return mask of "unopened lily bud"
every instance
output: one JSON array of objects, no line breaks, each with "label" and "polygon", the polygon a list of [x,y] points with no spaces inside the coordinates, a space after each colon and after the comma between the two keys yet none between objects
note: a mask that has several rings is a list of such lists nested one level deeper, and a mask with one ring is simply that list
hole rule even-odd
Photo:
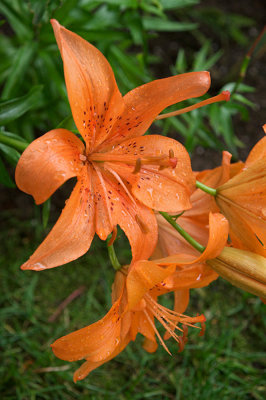
[{"label": "unopened lily bud", "polygon": [[265,298],[266,296],[266,258],[257,254],[251,252],[229,247],[225,247],[218,257],[207,261],[208,264],[223,278],[228,281],[233,285],[260,297]]}]

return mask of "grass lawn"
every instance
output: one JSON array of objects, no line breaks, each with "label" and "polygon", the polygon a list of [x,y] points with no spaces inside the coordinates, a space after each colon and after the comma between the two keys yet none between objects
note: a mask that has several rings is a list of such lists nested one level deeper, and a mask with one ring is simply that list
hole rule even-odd
[{"label": "grass lawn", "polygon": [[[1,331],[0,342],[1,355],[0,372],[0,387],[1,399],[17,399],[21,400],[48,399],[158,399],[228,400],[247,399],[264,400],[266,395],[265,385],[265,331],[266,319],[263,315],[264,305],[259,299],[232,287],[220,279],[206,288],[192,291],[188,314],[204,313],[208,321],[205,336],[198,338],[198,331],[189,329],[189,341],[183,353],[179,354],[176,343],[169,341],[169,347],[173,355],[169,356],[161,346],[155,354],[147,354],[141,347],[142,338],[138,336],[136,342],[131,344],[115,359],[90,374],[84,381],[74,384],[72,380],[73,373],[80,363],[68,363],[55,358],[49,346],[56,338],[87,325],[101,318],[110,307],[110,291],[114,273],[109,262],[105,245],[95,238],[91,251],[78,260],[67,265],[43,272],[22,271],[18,268],[27,258],[41,241],[43,235],[36,219],[27,222],[21,222],[10,212],[3,215],[5,229],[1,234],[1,260],[0,327]],[[86,288],[82,294],[70,303],[53,323],[48,321],[62,301],[83,284]],[[118,252],[121,261],[126,262],[128,252],[124,248]],[[171,305],[172,297],[165,298],[165,304]],[[124,240],[117,241],[124,246]]]}]

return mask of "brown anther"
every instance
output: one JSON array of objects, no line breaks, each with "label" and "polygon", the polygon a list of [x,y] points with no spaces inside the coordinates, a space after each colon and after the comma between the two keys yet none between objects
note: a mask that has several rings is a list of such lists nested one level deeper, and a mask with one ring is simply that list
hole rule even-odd
[{"label": "brown anther", "polygon": [[133,174],[135,174],[139,172],[141,168],[141,160],[139,157],[136,161],[135,168],[133,172]]},{"label": "brown anther", "polygon": [[187,343],[188,338],[187,340],[188,332],[188,328],[187,326],[183,324],[182,329],[183,327],[183,333],[182,338],[183,336],[184,343]]},{"label": "brown anther", "polygon": [[172,158],[174,158],[174,153],[173,149],[169,149],[169,156],[170,160]]},{"label": "brown anther", "polygon": [[179,344],[179,348],[178,353],[180,353],[184,350],[185,344],[183,337],[178,336],[180,337],[178,337]]},{"label": "brown anther", "polygon": [[117,236],[117,226],[115,226],[113,227],[112,236],[110,240],[109,239],[108,246],[114,245],[113,244]]},{"label": "brown anther", "polygon": [[146,234],[149,233],[149,227],[145,224],[141,218],[142,217],[139,217],[136,213],[135,218],[135,219],[140,228],[142,232],[142,233]]},{"label": "brown anther", "polygon": [[87,159],[88,158],[84,155],[83,154],[79,154],[79,158],[80,160],[85,162]]},{"label": "brown anther", "polygon": [[199,336],[203,336],[205,333],[206,327],[205,322],[200,322],[201,326],[201,330],[199,334]]}]

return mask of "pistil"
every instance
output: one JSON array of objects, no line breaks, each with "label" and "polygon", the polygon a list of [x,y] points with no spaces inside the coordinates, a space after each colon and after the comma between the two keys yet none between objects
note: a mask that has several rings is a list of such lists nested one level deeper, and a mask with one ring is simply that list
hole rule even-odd
[{"label": "pistil", "polygon": [[174,156],[173,151],[168,153],[170,154],[165,156],[165,154],[157,156],[149,155],[141,157],[135,155],[127,154],[121,154],[99,153],[93,153],[87,157],[88,160],[94,162],[113,162],[124,163],[128,165],[131,165],[135,167],[133,172],[135,173],[140,172],[141,166],[148,165],[153,165],[157,166],[161,169],[168,168],[175,168],[177,163],[177,158]]},{"label": "pistil", "polygon": [[229,101],[230,99],[230,93],[228,90],[224,91],[218,95],[200,102],[188,107],[178,110],[168,113],[159,115],[154,119],[158,120],[163,119],[174,116],[189,112],[195,109],[200,108],[204,106],[222,101]]}]

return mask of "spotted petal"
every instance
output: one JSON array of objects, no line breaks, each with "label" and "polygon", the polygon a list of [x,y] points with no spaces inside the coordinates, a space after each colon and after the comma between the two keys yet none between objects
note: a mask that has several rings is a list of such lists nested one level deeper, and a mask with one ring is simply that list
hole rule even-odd
[{"label": "spotted petal", "polygon": [[106,138],[111,130],[116,119],[122,112],[124,108],[124,103],[116,83],[112,69],[107,60],[100,51],[79,36],[63,27],[55,20],[51,20],[55,35],[61,54],[63,60],[65,77],[69,100],[75,122],[79,131],[86,142],[87,148],[89,152]]},{"label": "spotted petal", "polygon": [[[175,212],[190,208],[191,206],[189,198],[195,186],[195,179],[192,173],[190,159],[186,150],[180,143],[175,140],[157,135],[151,135],[124,141],[113,149],[109,154],[113,156],[118,156],[124,154],[128,157],[143,160],[140,170],[137,174],[132,174],[134,167],[130,167],[126,165],[112,163],[113,168],[122,176],[131,183],[134,196],[145,205],[153,209],[170,212]],[[169,164],[167,168],[159,169],[160,161],[158,159],[158,165],[149,165],[147,160],[157,157],[166,157],[166,162],[170,162],[169,155],[169,150],[173,160],[176,160],[176,167]]]},{"label": "spotted petal", "polygon": [[195,72],[183,74],[163,79],[153,81],[132,90],[123,97],[125,104],[125,109],[116,123],[113,128],[112,133],[105,144],[120,142],[124,139],[127,139],[143,135],[147,130],[156,117],[162,110],[171,105],[187,99],[200,96],[206,93],[210,85],[210,76],[208,72]]}]

